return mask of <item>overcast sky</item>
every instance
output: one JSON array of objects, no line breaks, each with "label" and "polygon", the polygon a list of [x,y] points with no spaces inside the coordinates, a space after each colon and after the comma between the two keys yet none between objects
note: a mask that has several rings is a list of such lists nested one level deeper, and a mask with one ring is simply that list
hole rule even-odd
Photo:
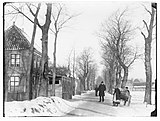
[{"label": "overcast sky", "polygon": [[[91,47],[93,50],[94,54],[94,58],[97,63],[99,67],[99,74],[100,74],[103,67],[100,63],[102,62],[101,55],[100,40],[96,35],[95,33],[100,30],[101,26],[101,23],[108,19],[113,13],[119,9],[120,11],[125,9],[127,6],[128,10],[128,17],[132,22],[134,26],[136,26],[143,27],[143,23],[142,20],[144,19],[149,22],[149,17],[142,4],[146,6],[149,10],[150,8],[150,3],[148,2],[111,2],[105,1],[101,2],[95,1],[87,1],[89,2],[81,1],[72,2],[74,1],[71,2],[64,2],[66,5],[67,9],[70,14],[80,13],[80,15],[75,18],[72,19],[68,24],[69,28],[64,28],[60,33],[58,38],[57,49],[57,64],[62,65],[67,65],[67,59],[71,51],[71,50],[75,49],[76,55],[80,55],[79,54],[84,48]],[[19,28],[23,28],[27,35],[31,37],[32,33],[32,23],[31,23],[23,17],[18,16],[11,19],[11,17],[7,17],[5,21],[5,28],[7,28],[13,24],[13,20],[15,23]],[[134,64],[130,70],[129,74],[129,78],[140,78],[145,79],[145,71],[144,64],[142,60],[137,60]],[[132,45],[136,45],[140,48],[143,53],[144,49],[144,41],[143,37],[140,32],[140,30],[136,30],[135,37],[132,41]],[[49,31],[49,53],[50,61],[54,60],[53,59],[53,43],[54,38],[53,34]],[[156,44],[154,39],[152,46],[152,60],[153,78],[154,81],[155,77],[155,58],[156,60],[155,54],[156,50],[155,48]],[[36,45],[37,49],[41,51],[41,40],[40,42],[41,35],[41,31],[38,29],[36,36]],[[41,13],[41,18],[43,18],[43,16]],[[41,10],[42,13],[45,10]]]}]

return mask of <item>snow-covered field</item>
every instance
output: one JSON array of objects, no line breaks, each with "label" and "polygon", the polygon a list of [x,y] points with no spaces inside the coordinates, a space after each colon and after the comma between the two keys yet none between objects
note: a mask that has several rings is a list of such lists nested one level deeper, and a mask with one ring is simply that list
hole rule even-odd
[{"label": "snow-covered field", "polygon": [[62,99],[58,97],[39,97],[30,101],[19,101],[5,102],[5,116],[62,116],[69,112],[73,110],[78,106],[80,102],[70,102]]}]

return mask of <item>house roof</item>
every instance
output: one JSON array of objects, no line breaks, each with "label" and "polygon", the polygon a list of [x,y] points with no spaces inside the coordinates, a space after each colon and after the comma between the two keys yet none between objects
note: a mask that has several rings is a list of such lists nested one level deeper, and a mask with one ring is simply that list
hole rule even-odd
[{"label": "house roof", "polygon": [[24,32],[14,24],[12,26],[8,28],[5,32],[5,49],[8,50],[16,50],[25,49],[29,49],[30,47],[30,43],[24,35]]},{"label": "house roof", "polygon": [[[5,47],[5,50],[14,50],[29,49],[30,47],[30,42],[27,40],[30,39],[28,35],[22,30],[15,25],[15,23],[13,23],[13,25],[6,30],[5,33],[5,45],[4,43]],[[34,49],[34,53],[38,54],[40,56],[43,54],[40,52],[35,48]]]}]

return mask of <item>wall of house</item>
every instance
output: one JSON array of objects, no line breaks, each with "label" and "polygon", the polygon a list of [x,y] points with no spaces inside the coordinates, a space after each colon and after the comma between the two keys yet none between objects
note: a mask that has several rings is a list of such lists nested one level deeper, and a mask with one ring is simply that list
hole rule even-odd
[{"label": "wall of house", "polygon": [[[27,67],[28,67],[26,62],[27,62],[28,51],[26,50],[5,50],[5,78],[6,85],[5,88],[6,94],[7,92],[9,93],[5,95],[7,96],[6,100],[8,101],[17,100],[24,100],[26,97],[27,96],[26,91],[26,73]],[[11,63],[11,54],[19,54],[20,56],[20,66],[18,67],[13,66],[12,68]],[[13,88],[10,85],[11,81],[10,83],[10,77],[14,77],[12,76],[18,76],[19,78],[19,85],[15,87],[14,91],[10,90]]]},{"label": "wall of house", "polygon": [[[29,84],[27,81],[27,74],[29,58],[28,59],[29,55],[29,50],[5,50],[5,97],[8,97],[4,100],[8,101],[19,100],[24,100],[28,99],[28,89],[27,91]],[[20,78],[19,86],[16,87],[14,92],[10,90],[10,77],[12,77],[13,76],[19,76]],[[20,66],[18,67],[11,67],[11,54],[20,54]],[[40,63],[40,58],[40,57],[35,54],[35,61],[39,61],[38,63]]]}]

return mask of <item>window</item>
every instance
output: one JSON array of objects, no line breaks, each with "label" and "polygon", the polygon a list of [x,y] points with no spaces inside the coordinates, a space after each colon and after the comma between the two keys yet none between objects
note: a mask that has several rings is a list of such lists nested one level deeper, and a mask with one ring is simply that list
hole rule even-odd
[{"label": "window", "polygon": [[19,67],[20,65],[20,55],[18,54],[11,54],[11,67]]},{"label": "window", "polygon": [[18,89],[20,79],[19,76],[13,76],[11,77],[10,78],[10,83],[9,87],[10,87],[9,91],[14,92],[16,92]]},{"label": "window", "polygon": [[34,68],[38,67],[37,66],[37,63],[35,59],[34,61]]},{"label": "window", "polygon": [[39,67],[40,63],[41,62],[37,61],[37,67]]}]

